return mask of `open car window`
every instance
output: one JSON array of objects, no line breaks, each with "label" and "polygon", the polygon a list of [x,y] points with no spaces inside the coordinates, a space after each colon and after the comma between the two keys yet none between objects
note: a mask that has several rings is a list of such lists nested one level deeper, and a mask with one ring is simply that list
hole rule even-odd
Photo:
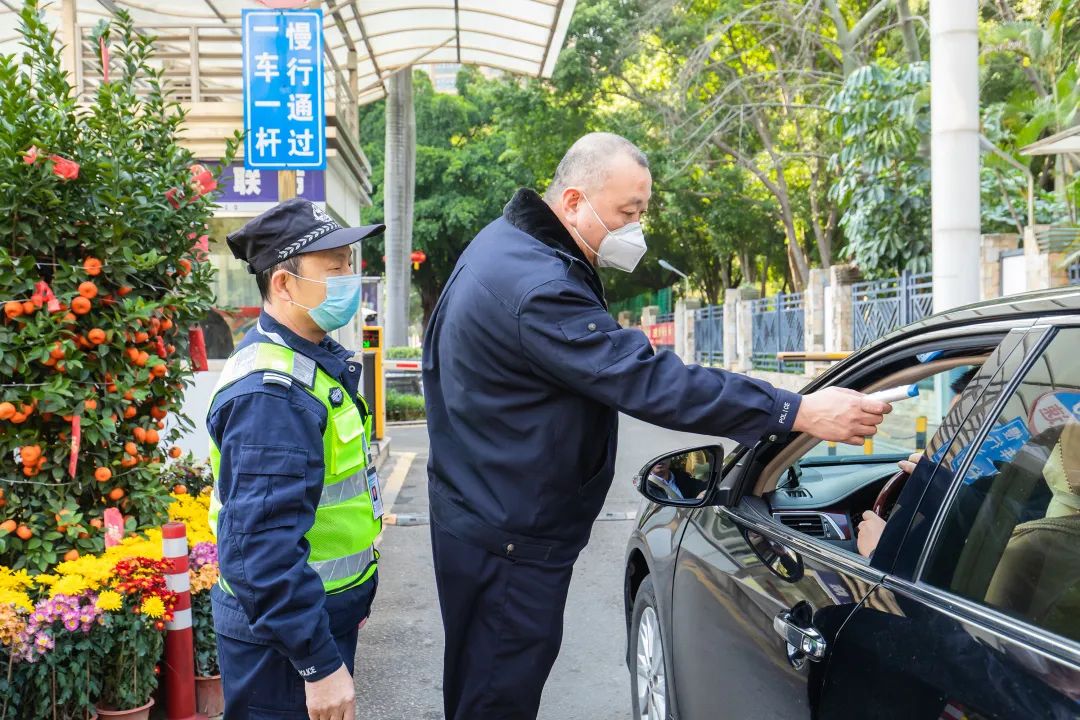
[{"label": "open car window", "polygon": [[924,379],[917,383],[919,393],[917,397],[895,403],[891,414],[887,415],[874,437],[867,439],[862,447],[828,442],[820,442],[804,455],[804,460],[826,462],[829,457],[861,457],[871,460],[893,459],[898,456],[906,458],[912,453],[926,449],[928,440],[936,434],[943,420],[978,369],[979,365],[967,365],[940,372]]},{"label": "open car window", "polygon": [[[790,528],[852,553],[861,553],[856,532],[865,512],[874,509],[880,494],[899,469],[897,463],[917,453],[932,452],[932,448],[947,446],[939,436],[953,432],[959,419],[969,408],[959,406],[965,390],[978,375],[987,357],[975,353],[926,364],[921,370],[914,363],[889,376],[916,382],[919,390],[917,397],[895,403],[874,438],[859,446],[820,442],[807,438],[800,449],[801,453],[774,470],[773,490],[762,495],[770,506],[774,519]],[[880,379],[870,386],[872,390],[895,386]]]}]

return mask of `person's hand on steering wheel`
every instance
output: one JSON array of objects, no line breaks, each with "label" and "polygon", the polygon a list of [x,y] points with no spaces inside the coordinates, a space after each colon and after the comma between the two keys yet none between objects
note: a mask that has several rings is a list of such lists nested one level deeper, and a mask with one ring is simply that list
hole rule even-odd
[{"label": "person's hand on steering wheel", "polygon": [[898,463],[900,470],[910,475],[914,473],[917,463],[924,457],[924,453],[922,451],[918,451],[911,454],[908,460],[903,460]]},{"label": "person's hand on steering wheel", "polygon": [[858,524],[857,545],[859,553],[864,557],[869,558],[876,548],[886,524],[885,520],[871,510],[863,512],[863,520]]}]

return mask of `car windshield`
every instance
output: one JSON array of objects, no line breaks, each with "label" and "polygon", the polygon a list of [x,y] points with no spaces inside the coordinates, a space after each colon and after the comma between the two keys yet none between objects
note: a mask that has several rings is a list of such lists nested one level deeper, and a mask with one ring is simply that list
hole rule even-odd
[{"label": "car windshield", "polygon": [[894,403],[893,410],[879,427],[878,433],[861,447],[837,443],[820,442],[804,457],[804,461],[826,461],[830,457],[846,457],[859,456],[871,459],[886,460],[925,449],[927,441],[937,432],[941,422],[958,396],[974,375],[979,366],[971,365],[944,371],[926,378],[918,383],[919,393],[917,397]]}]

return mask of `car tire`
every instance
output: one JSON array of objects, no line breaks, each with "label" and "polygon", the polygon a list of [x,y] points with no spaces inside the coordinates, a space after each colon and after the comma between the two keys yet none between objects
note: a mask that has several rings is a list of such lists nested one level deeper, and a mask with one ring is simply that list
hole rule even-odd
[{"label": "car tire", "polygon": [[665,651],[655,593],[651,577],[646,577],[641,584],[635,597],[629,633],[629,650],[631,681],[633,720],[669,720],[669,697],[665,659]]}]

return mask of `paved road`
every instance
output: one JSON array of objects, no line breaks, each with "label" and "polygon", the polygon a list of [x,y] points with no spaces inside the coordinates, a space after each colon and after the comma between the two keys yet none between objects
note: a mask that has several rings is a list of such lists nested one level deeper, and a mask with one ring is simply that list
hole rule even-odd
[{"label": "paved road", "polygon": [[[400,521],[418,524],[387,526],[380,546],[383,557],[381,583],[373,617],[361,634],[356,673],[361,718],[441,719],[442,628],[431,562],[429,529],[425,521],[427,510],[426,464],[428,448],[426,428],[392,428],[391,459],[383,470],[384,497],[393,504],[390,510]],[[622,598],[622,564],[626,541],[634,521],[621,519],[597,522],[591,541],[577,564],[569,596],[563,647],[544,692],[540,720],[629,720],[629,676],[625,664],[625,631]],[[623,418],[615,482],[604,509],[616,517],[637,512],[639,501],[629,479],[648,460],[666,451],[713,441],[709,438],[668,431]]]}]

